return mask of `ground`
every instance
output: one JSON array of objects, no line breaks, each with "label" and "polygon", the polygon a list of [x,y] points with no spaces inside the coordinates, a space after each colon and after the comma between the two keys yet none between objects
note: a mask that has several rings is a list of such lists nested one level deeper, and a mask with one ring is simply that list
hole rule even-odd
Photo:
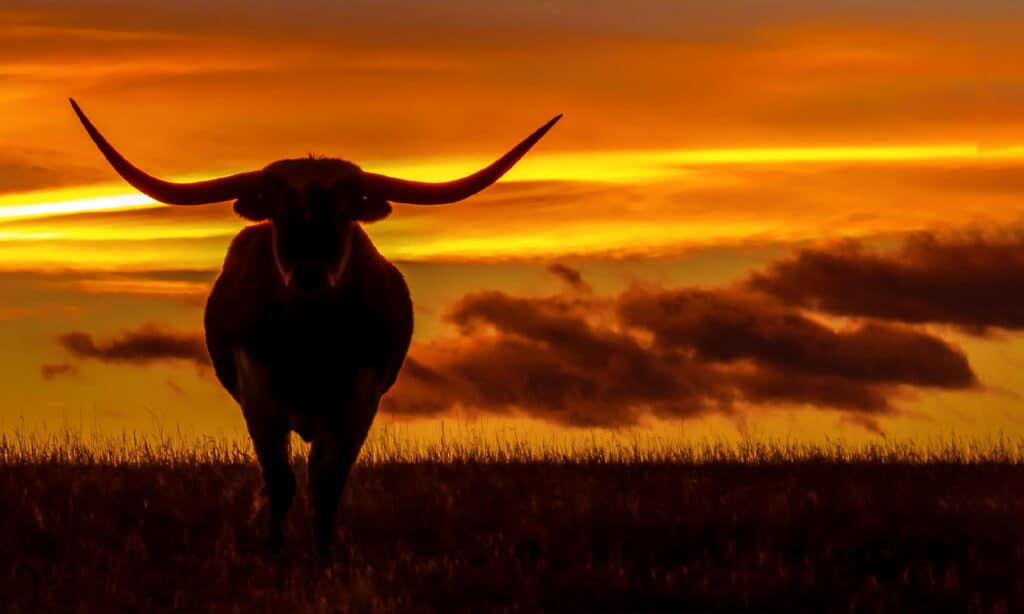
[{"label": "ground", "polygon": [[[805,459],[792,462],[484,462],[364,462],[356,467],[344,499],[336,558],[325,562],[316,555],[304,487],[291,513],[287,548],[278,560],[265,553],[259,471],[250,461],[74,462],[62,459],[28,461],[8,458],[0,467],[0,611],[161,612],[417,612],[554,611],[847,612],[910,611],[1013,612],[1024,606],[1024,465],[1017,463],[914,463]],[[304,485],[305,470],[298,462],[299,481]]]}]

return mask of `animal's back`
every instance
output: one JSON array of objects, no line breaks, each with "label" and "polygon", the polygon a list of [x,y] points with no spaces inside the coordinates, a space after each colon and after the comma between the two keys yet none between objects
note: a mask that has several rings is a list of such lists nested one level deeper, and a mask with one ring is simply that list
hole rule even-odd
[{"label": "animal's back", "polygon": [[394,383],[408,349],[412,333],[412,306],[407,285],[398,269],[378,252],[364,231],[358,225],[353,231],[350,261],[337,287],[325,297],[302,305],[288,301],[272,255],[272,231],[268,224],[248,226],[236,236],[228,251],[223,268],[207,301],[205,323],[207,344],[218,379],[233,397],[238,400],[235,352],[240,350],[267,364],[275,375],[276,388],[283,397],[298,395],[317,395],[319,386],[334,385],[359,368],[374,368],[384,392]]}]

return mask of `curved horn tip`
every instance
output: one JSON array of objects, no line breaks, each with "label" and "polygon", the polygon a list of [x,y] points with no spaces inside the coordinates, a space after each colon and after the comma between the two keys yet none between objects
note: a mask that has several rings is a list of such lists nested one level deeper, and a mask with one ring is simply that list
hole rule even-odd
[{"label": "curved horn tip", "polygon": [[73,98],[69,97],[68,99],[74,112],[79,120],[91,135],[95,128],[92,123],[84,113],[84,112],[78,104]]},{"label": "curved horn tip", "polygon": [[130,162],[113,147],[85,115],[74,99],[69,97],[69,102],[85,130],[112,168],[129,184],[152,199],[168,204],[181,205],[197,205],[224,201],[236,198],[246,186],[250,186],[260,171],[245,172],[209,180],[185,183],[170,182],[153,176],[140,169]]},{"label": "curved horn tip", "polygon": [[540,128],[537,132],[541,133],[541,134],[545,133],[561,119],[562,119],[563,115],[562,113],[559,113]]},{"label": "curved horn tip", "polygon": [[69,96],[68,100],[76,114],[81,115],[83,114],[82,110],[74,98],[70,97]]},{"label": "curved horn tip", "polygon": [[511,168],[562,118],[562,114],[558,114],[536,130],[500,158],[484,168],[471,175],[447,182],[435,183],[404,180],[374,173],[363,173],[364,185],[384,199],[402,203],[422,205],[439,205],[457,202],[475,194],[495,183]]}]

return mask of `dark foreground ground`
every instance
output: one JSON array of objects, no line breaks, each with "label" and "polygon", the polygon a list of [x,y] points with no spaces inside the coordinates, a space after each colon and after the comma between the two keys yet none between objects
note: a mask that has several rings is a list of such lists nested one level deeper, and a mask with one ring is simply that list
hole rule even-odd
[{"label": "dark foreground ground", "polygon": [[746,611],[911,611],[1018,612],[1024,609],[1024,466],[977,466],[807,463],[788,465],[442,464],[358,466],[345,498],[338,560],[325,564],[314,555],[306,496],[301,492],[291,517],[289,542],[280,562],[263,553],[264,510],[254,503],[261,482],[254,465],[228,464],[135,467],[0,464],[0,612],[212,611],[217,612]]}]

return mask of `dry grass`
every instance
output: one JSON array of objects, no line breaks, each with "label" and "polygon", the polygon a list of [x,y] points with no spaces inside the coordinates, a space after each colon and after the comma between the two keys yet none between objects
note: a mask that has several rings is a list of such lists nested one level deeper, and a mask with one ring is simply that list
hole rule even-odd
[{"label": "dry grass", "polygon": [[[954,435],[921,444],[906,440],[881,439],[861,446],[833,438],[811,443],[774,438],[704,439],[686,441],[646,431],[621,432],[589,431],[539,437],[503,427],[491,428],[477,423],[453,422],[435,437],[414,436],[400,425],[384,424],[374,428],[358,460],[363,465],[441,463],[665,464],[682,465],[735,464],[767,465],[817,463],[944,464],[969,465],[989,464],[1024,465],[1024,438],[1012,438],[1000,435],[985,439],[960,438]],[[143,465],[241,464],[255,462],[250,442],[246,436],[220,437],[157,429],[149,433],[127,432],[116,434],[63,427],[55,430],[17,431],[0,435],[0,465],[52,463],[68,464]],[[296,437],[293,441],[294,460],[301,463],[309,448]]]},{"label": "dry grass", "polygon": [[[457,428],[442,440],[411,440],[388,428],[377,430],[354,472],[343,505],[338,559],[324,562],[314,555],[306,495],[302,491],[290,518],[287,552],[277,561],[263,551],[264,513],[259,500],[260,477],[246,442],[169,434],[117,437],[68,431],[56,434],[11,434],[0,440],[0,611],[187,612],[780,611],[951,611],[1014,612],[1024,606],[1024,447],[1017,440],[967,441],[952,439],[923,447],[894,442],[858,447],[831,442],[813,446],[775,441],[711,442],[686,446],[642,434],[608,437],[598,434],[546,441]],[[306,472],[300,457],[295,466],[302,482]]]}]

